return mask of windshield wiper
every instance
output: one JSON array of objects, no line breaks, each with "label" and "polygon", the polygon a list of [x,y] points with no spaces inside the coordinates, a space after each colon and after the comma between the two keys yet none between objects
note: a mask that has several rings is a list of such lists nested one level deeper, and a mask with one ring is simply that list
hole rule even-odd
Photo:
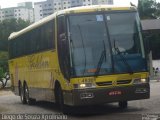
[{"label": "windshield wiper", "polygon": [[74,58],[73,55],[74,55],[73,51],[74,47],[73,41],[70,37],[70,53],[71,67],[71,75],[75,75],[75,73],[76,75],[75,70]]},{"label": "windshield wiper", "polygon": [[115,50],[122,59],[123,63],[125,64],[127,68],[129,73],[132,74],[133,74],[133,71],[131,67],[127,61],[125,57],[120,51],[118,47],[116,47],[115,43],[115,39],[114,42],[114,48]]},{"label": "windshield wiper", "polygon": [[87,62],[86,57],[86,52],[84,43],[84,39],[82,33],[82,31],[79,24],[77,25],[79,30],[82,43],[82,47],[84,52],[85,62],[84,60],[84,64],[83,77],[86,71],[86,60]]},{"label": "windshield wiper", "polygon": [[95,75],[93,76],[97,77],[99,74],[102,64],[105,59],[106,62],[106,49],[104,39],[103,42],[103,47],[104,49],[101,53],[101,55],[97,65]]}]

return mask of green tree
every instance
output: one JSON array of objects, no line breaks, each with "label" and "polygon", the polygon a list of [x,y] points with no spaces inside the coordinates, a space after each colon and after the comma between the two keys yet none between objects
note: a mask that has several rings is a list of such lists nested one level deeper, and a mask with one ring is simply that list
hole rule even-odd
[{"label": "green tree", "polygon": [[4,88],[6,86],[9,79],[8,75],[9,77],[8,70],[8,52],[2,52],[1,50],[0,55],[0,82],[2,86],[0,86],[1,89],[1,87]]},{"label": "green tree", "polygon": [[138,0],[138,8],[139,14],[141,19],[154,19],[159,18],[160,14],[160,3],[155,2],[155,0]]},{"label": "green tree", "polygon": [[[160,18],[160,3],[158,3],[154,0],[139,0],[138,3],[138,8],[139,14],[141,19],[156,19]],[[154,31],[149,33],[143,34],[147,36],[153,36],[150,39],[150,47],[152,51],[153,59],[160,59],[160,46],[159,48],[160,44],[160,35],[158,31],[156,32]]]},{"label": "green tree", "polygon": [[7,19],[1,22],[0,23],[0,50],[3,51],[8,51],[8,38],[11,33],[14,32],[18,31],[31,24],[30,23],[29,21],[25,21],[21,19],[15,20],[17,19]]},{"label": "green tree", "polygon": [[7,78],[5,82],[3,81],[3,77],[5,77],[5,73],[8,72],[8,61],[7,63],[8,59],[8,38],[12,32],[15,32],[20,30],[28,26],[29,24],[30,26],[30,22],[29,21],[25,21],[21,19],[15,20],[17,19],[7,19],[1,22],[0,23],[0,82],[1,82],[3,87],[5,87],[7,83],[8,79]]}]

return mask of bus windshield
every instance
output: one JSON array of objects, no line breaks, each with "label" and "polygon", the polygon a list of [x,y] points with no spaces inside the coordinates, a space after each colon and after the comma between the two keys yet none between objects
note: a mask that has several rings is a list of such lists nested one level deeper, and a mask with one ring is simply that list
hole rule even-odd
[{"label": "bus windshield", "polygon": [[72,73],[72,76],[76,77],[77,76],[91,76],[96,74],[101,75],[110,74],[125,73],[129,73],[129,71],[135,72],[146,71],[146,65],[144,48],[143,41],[141,33],[140,20],[139,20],[137,12],[118,12],[116,13],[109,13],[103,14],[99,13],[95,14],[81,14],[71,15],[68,17],[69,25],[69,31],[70,53]]}]

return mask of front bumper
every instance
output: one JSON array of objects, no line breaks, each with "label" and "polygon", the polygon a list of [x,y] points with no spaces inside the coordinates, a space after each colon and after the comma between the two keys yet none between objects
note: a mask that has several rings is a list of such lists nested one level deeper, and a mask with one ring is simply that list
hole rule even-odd
[{"label": "front bumper", "polygon": [[107,103],[113,102],[126,101],[135,100],[144,99],[148,99],[150,96],[150,88],[149,83],[144,83],[146,84],[142,84],[136,85],[119,87],[101,88],[88,89],[78,90],[74,90],[70,92],[66,91],[64,93],[64,103],[67,105],[77,106],[88,105],[102,104]]}]

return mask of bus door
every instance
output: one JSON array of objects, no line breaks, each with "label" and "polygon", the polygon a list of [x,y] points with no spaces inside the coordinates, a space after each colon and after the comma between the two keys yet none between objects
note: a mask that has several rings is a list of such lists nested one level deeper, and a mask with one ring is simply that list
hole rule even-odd
[{"label": "bus door", "polygon": [[70,69],[70,64],[69,45],[67,34],[67,30],[66,17],[63,15],[59,16],[58,16],[57,22],[58,28],[58,42],[57,40],[58,44],[58,55],[60,68],[63,75],[65,79],[69,80],[70,72],[69,73]]}]

